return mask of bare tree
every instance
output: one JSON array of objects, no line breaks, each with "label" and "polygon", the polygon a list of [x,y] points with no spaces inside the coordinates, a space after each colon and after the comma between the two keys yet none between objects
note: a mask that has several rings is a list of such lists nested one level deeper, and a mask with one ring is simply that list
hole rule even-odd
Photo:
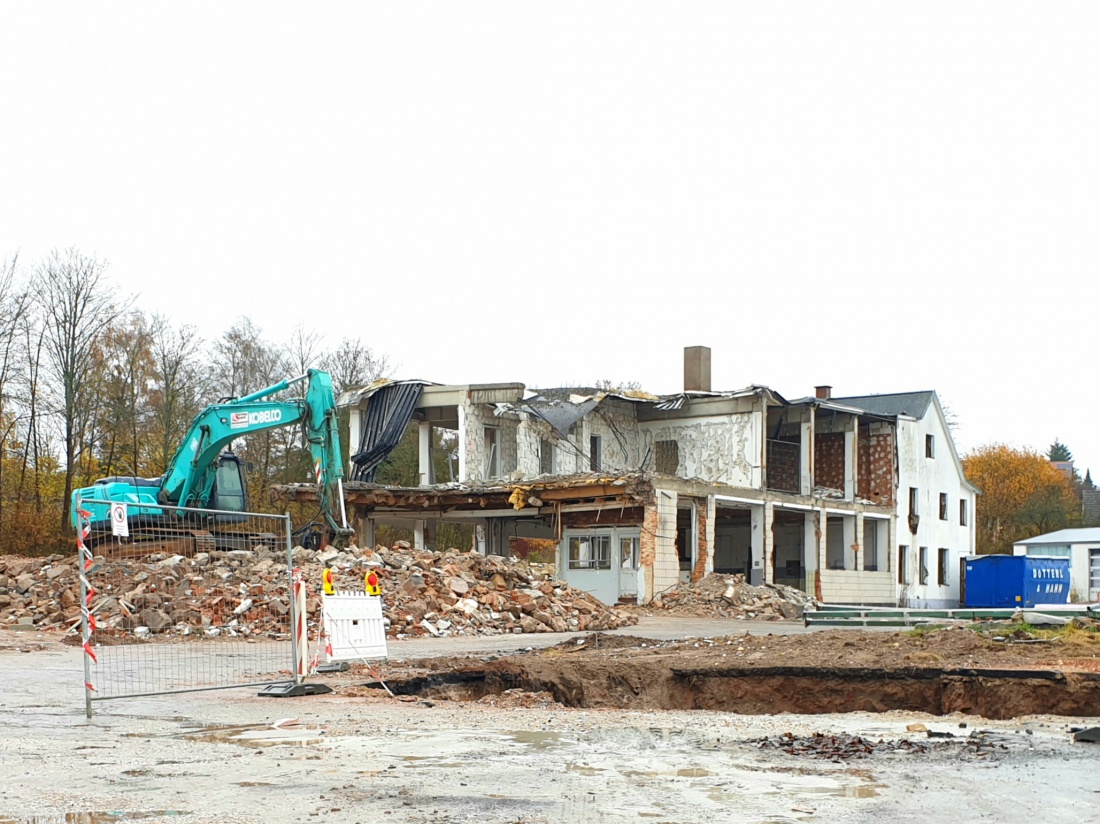
[{"label": "bare tree", "polygon": [[290,339],[283,347],[283,356],[285,360],[287,370],[292,377],[304,374],[309,368],[313,367],[320,358],[323,336],[315,331],[308,331],[300,324],[292,331]]},{"label": "bare tree", "polygon": [[202,369],[199,359],[202,351],[202,341],[194,327],[186,325],[176,330],[164,316],[155,315],[152,320],[152,351],[154,366],[154,383],[150,393],[150,405],[152,414],[151,433],[154,441],[151,445],[150,466],[154,475],[165,472],[191,423],[202,409],[209,382],[206,370]]},{"label": "bare tree", "polygon": [[36,270],[35,296],[45,324],[43,330],[48,369],[58,395],[65,454],[65,479],[61,518],[62,532],[68,529],[71,496],[76,466],[77,452],[88,407],[97,399],[89,397],[90,374],[99,338],[129,306],[133,299],[118,300],[108,289],[104,278],[106,263],[71,248],[63,252],[54,251]]},{"label": "bare tree", "polygon": [[18,276],[18,255],[0,264],[0,525],[3,525],[4,483],[4,461],[12,436],[19,422],[12,386],[19,368],[21,339],[19,333],[22,321],[27,312],[29,300],[28,292]]},{"label": "bare tree", "polygon": [[388,357],[376,353],[360,339],[343,338],[336,349],[327,354],[322,361],[322,367],[331,374],[336,390],[341,391],[366,385],[373,381],[390,373],[391,367]]}]

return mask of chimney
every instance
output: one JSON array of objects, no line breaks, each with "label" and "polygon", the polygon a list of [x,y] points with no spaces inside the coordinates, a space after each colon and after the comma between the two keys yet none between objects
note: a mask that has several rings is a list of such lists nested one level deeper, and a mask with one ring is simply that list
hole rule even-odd
[{"label": "chimney", "polygon": [[684,391],[711,391],[711,351],[709,347],[703,346],[690,346],[684,348]]},{"label": "chimney", "polygon": [[815,387],[815,397],[818,399],[831,399],[831,393],[832,387],[829,385],[821,385]]}]

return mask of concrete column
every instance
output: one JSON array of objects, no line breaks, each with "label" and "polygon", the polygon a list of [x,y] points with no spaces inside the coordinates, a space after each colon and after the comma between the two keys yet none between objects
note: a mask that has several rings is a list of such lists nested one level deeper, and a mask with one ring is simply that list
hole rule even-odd
[{"label": "concrete column", "polygon": [[759,585],[764,582],[764,529],[765,515],[763,506],[750,506],[751,533],[750,537],[751,545],[751,553],[750,584]]},{"label": "concrete column", "polygon": [[773,532],[774,516],[774,505],[770,500],[764,503],[763,531],[764,567],[764,583],[774,583],[774,536]]},{"label": "concrete column", "polygon": [[466,481],[466,408],[459,403],[459,477],[455,480]]},{"label": "concrete column", "polygon": [[358,547],[365,549],[372,549],[375,545],[375,533],[373,520],[368,517],[364,518],[357,518],[356,527],[357,535],[356,535]]},{"label": "concrete column", "polygon": [[858,486],[857,482],[858,472],[858,418],[853,416],[850,425],[845,432],[845,461],[844,490],[845,500],[851,501],[855,499]]},{"label": "concrete column", "polygon": [[425,529],[426,521],[422,519],[418,519],[414,521],[414,549],[422,551],[425,550]]},{"label": "concrete column", "polygon": [[[861,512],[856,513],[855,524],[855,543],[858,549],[854,556],[855,569],[862,570],[865,565],[865,554],[867,546],[865,539],[864,531],[866,526],[864,514]],[[871,527],[873,529],[873,521]]]},{"label": "concrete column", "polygon": [[351,456],[358,451],[361,434],[361,411],[356,407],[349,409],[349,442],[346,446],[348,451],[347,458],[347,462],[349,469],[351,465]]},{"label": "concrete column", "polygon": [[431,486],[434,482],[431,457],[432,425],[430,421],[419,422],[419,464],[420,486]]},{"label": "concrete column", "polygon": [[815,594],[819,565],[820,539],[817,521],[817,512],[805,512],[803,539],[803,556],[802,563],[805,570],[806,592],[811,595]]},{"label": "concrete column", "polygon": [[804,496],[812,495],[814,483],[814,468],[813,464],[814,452],[814,437],[815,407],[809,407],[808,416],[801,423],[800,464],[800,494]]},{"label": "concrete column", "polygon": [[844,566],[846,570],[851,570],[855,569],[855,559],[858,552],[853,549],[853,545],[858,546],[857,523],[856,517],[849,515],[842,516],[844,549]]}]

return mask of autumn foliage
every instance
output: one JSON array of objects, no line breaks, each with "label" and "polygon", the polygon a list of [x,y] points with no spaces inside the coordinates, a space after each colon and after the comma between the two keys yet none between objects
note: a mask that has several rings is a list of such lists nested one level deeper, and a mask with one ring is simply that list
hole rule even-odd
[{"label": "autumn foliage", "polygon": [[962,459],[967,478],[982,491],[976,502],[976,540],[978,553],[1011,553],[1013,542],[1074,525],[1080,509],[1073,481],[1052,465],[1046,457],[1033,450],[1014,448],[998,442],[977,448]]}]

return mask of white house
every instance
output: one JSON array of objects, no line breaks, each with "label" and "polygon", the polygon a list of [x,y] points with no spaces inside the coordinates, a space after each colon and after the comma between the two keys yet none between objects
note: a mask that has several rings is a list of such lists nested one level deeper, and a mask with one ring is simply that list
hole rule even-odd
[{"label": "white house", "polygon": [[1013,554],[1041,557],[1070,558],[1070,601],[1076,603],[1086,602],[1090,603],[1100,601],[1100,527],[1065,529],[1037,536],[1013,544]]},{"label": "white house", "polygon": [[975,512],[977,489],[967,481],[940,402],[934,390],[918,392],[842,398],[837,401],[896,419],[898,444],[898,529],[896,564],[899,605],[923,608],[953,607],[959,605],[962,561],[976,547]]}]

